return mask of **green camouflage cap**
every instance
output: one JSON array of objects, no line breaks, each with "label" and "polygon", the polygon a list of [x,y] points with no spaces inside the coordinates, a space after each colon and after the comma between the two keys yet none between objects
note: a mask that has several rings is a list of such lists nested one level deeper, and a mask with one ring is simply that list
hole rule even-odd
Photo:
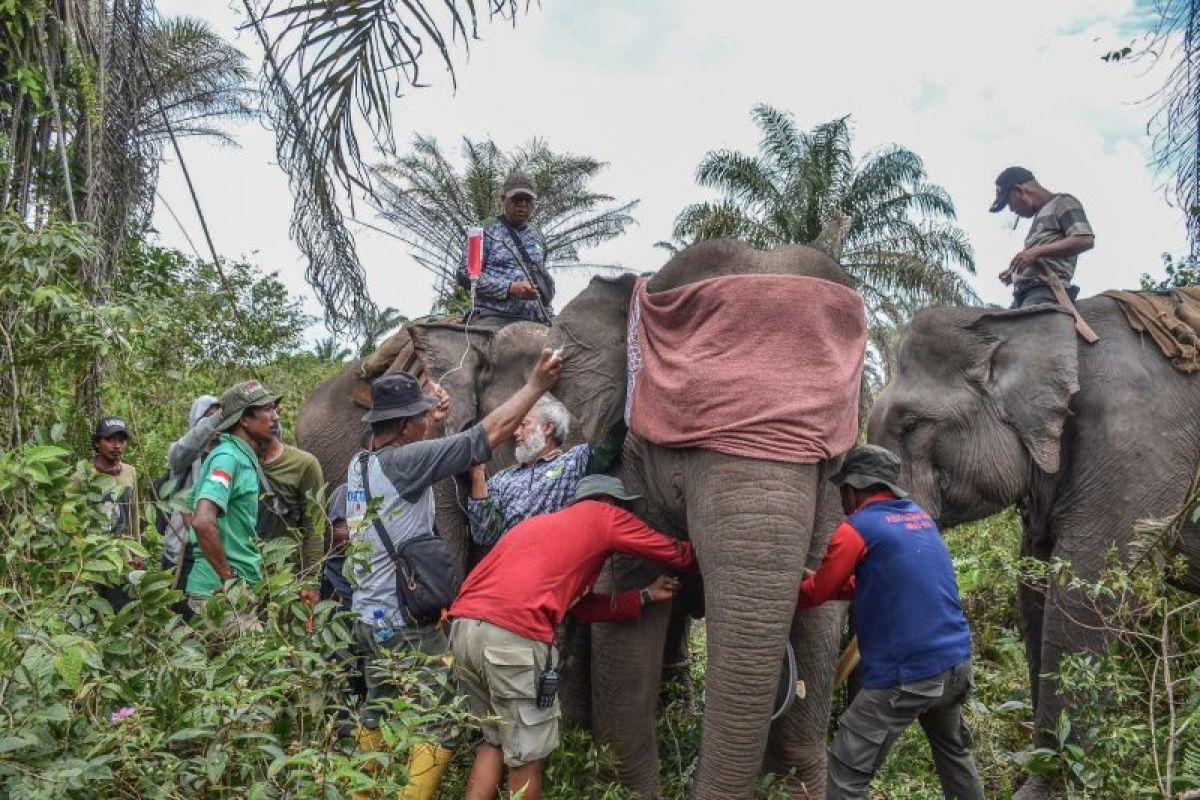
[{"label": "green camouflage cap", "polygon": [[626,489],[620,479],[613,476],[598,474],[584,476],[578,483],[573,502],[600,496],[608,496],[623,501],[629,502],[640,499],[640,495],[630,494]]},{"label": "green camouflage cap", "polygon": [[257,380],[240,383],[226,390],[221,396],[218,401],[222,408],[222,418],[215,428],[219,431],[226,431],[237,422],[248,408],[274,404],[280,399],[280,395],[274,394],[269,391]]},{"label": "green camouflage cap", "polygon": [[855,446],[847,454],[840,470],[830,478],[831,482],[839,486],[846,484],[859,489],[864,489],[874,485],[883,485],[899,497],[904,497],[908,494],[898,487],[902,462],[894,452],[880,446],[867,444]]}]

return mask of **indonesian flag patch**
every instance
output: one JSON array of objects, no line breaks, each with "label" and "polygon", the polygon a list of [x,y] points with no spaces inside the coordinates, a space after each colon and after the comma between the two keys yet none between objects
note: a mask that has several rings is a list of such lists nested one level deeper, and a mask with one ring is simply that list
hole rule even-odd
[{"label": "indonesian flag patch", "polygon": [[210,480],[219,484],[225,489],[228,490],[231,486],[232,477],[229,473],[221,469],[213,469],[209,477]]}]

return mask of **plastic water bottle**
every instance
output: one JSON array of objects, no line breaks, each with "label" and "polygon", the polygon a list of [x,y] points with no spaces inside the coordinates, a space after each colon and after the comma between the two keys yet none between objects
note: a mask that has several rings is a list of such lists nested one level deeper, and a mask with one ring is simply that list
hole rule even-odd
[{"label": "plastic water bottle", "polygon": [[394,629],[387,617],[384,609],[378,607],[373,609],[372,618],[373,635],[376,643],[383,645],[394,637],[395,633]]}]

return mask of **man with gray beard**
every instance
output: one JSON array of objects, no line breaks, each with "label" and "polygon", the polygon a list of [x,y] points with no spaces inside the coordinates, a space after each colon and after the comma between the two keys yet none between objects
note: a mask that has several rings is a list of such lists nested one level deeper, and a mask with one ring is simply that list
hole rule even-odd
[{"label": "man with gray beard", "polygon": [[561,510],[573,497],[579,480],[587,473],[593,454],[591,446],[584,443],[564,452],[561,447],[569,432],[569,413],[564,405],[550,394],[545,394],[522,420],[514,436],[518,465],[500,472],[487,479],[483,464],[471,468],[471,492],[468,501],[468,513],[472,538],[479,546],[491,546],[512,527],[532,516]]}]

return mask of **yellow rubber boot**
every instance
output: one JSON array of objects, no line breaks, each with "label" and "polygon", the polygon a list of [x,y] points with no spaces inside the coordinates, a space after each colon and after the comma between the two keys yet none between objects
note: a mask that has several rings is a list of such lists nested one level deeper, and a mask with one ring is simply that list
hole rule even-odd
[{"label": "yellow rubber boot", "polygon": [[414,746],[410,752],[408,764],[408,783],[399,796],[400,800],[433,800],[437,792],[443,775],[452,757],[453,752],[430,743],[422,743]]},{"label": "yellow rubber boot", "polygon": [[[356,731],[355,740],[356,747],[362,752],[375,752],[382,749],[383,741],[383,733],[378,729],[372,729],[360,726]],[[375,792],[365,791],[356,791],[351,794],[352,800],[371,800],[375,796]],[[379,766],[377,762],[368,762],[363,770],[373,775],[378,772]]]}]

